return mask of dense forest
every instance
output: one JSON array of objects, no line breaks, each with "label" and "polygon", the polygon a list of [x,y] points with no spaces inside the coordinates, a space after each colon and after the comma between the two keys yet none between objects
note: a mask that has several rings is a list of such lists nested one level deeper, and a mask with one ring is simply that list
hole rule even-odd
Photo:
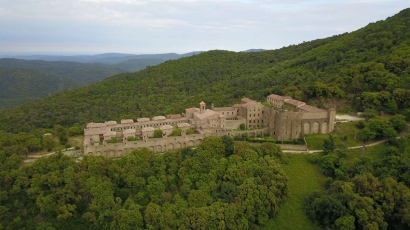
[{"label": "dense forest", "polygon": [[[155,155],[146,149],[137,150],[117,160],[87,155],[78,161],[59,152],[49,157],[40,158],[30,165],[22,166],[24,155],[43,149],[52,149],[55,141],[42,135],[46,132],[52,132],[64,146],[68,136],[80,135],[85,123],[179,113],[203,100],[221,106],[237,103],[244,96],[263,101],[271,93],[287,95],[323,107],[334,106],[340,111],[363,111],[364,120],[353,125],[358,131],[352,136],[329,136],[323,143],[323,153],[309,155],[309,162],[328,178],[323,191],[318,191],[306,196],[304,213],[321,229],[408,229],[410,224],[410,137],[406,131],[410,115],[410,9],[406,9],[394,16],[367,26],[357,31],[269,51],[242,53],[223,51],[212,51],[171,61],[133,73],[123,73],[85,87],[60,93],[15,108],[0,110],[0,228],[13,229],[254,229],[265,225],[275,218],[290,194],[288,179],[281,167],[287,163],[279,147],[269,143],[254,145],[244,142],[235,142],[228,136],[206,138],[198,148],[186,148]],[[344,142],[352,138],[363,143],[360,155],[356,157]],[[369,155],[368,142],[373,140],[387,140],[376,147],[377,155]],[[296,172],[305,173],[303,167]]]},{"label": "dense forest", "polygon": [[[328,178],[326,192],[315,192],[309,195],[306,201],[306,213],[315,223],[324,228],[351,230],[358,229],[409,229],[410,223],[410,135],[398,137],[393,135],[387,144],[378,149],[379,160],[368,156],[363,152],[361,157],[351,159],[351,152],[344,148],[335,148],[331,135],[328,140],[323,154],[310,156],[311,162],[319,165],[321,170]],[[363,126],[359,125],[361,129],[360,134],[365,142],[369,133],[374,138],[384,136],[384,128],[389,129],[394,122],[387,123],[379,119],[372,119]]]},{"label": "dense forest", "polygon": [[78,88],[104,79],[115,74],[126,72],[132,72],[164,62],[164,60],[158,59],[133,59],[113,64],[89,63],[63,62],[64,61],[54,62],[50,62],[35,60],[31,61],[7,58],[0,59],[0,109],[9,108],[62,91]]},{"label": "dense forest", "polygon": [[282,170],[279,161],[282,154],[280,148],[270,143],[254,146],[244,143],[235,145],[233,140],[230,136],[206,138],[196,149],[187,148],[155,155],[147,149],[137,150],[120,159],[115,160],[101,157],[86,156],[78,163],[73,159],[61,154],[55,154],[51,157],[41,158],[31,165],[20,169],[20,158],[16,155],[7,156],[4,151],[0,151],[0,228],[13,229],[248,229],[264,224],[277,213],[287,194],[287,179]]},{"label": "dense forest", "polygon": [[52,127],[57,123],[68,127],[76,123],[82,125],[92,121],[97,122],[127,118],[134,118],[183,112],[185,108],[195,106],[202,100],[210,104],[212,102],[217,106],[224,106],[239,102],[239,98],[246,96],[258,100],[265,100],[266,96],[272,93],[289,95],[297,99],[314,102],[320,107],[333,106],[344,111],[367,110],[384,111],[391,114],[402,113],[404,109],[410,107],[410,28],[410,9],[406,9],[394,16],[367,26],[357,31],[275,50],[255,53],[239,53],[224,51],[211,51],[189,57],[168,61],[157,66],[147,68],[139,72],[119,74],[97,83],[75,90],[49,96],[43,99],[14,108],[0,111],[0,129],[16,133],[23,131],[28,132],[35,129]]},{"label": "dense forest", "polygon": [[20,57],[24,59],[6,58],[0,59],[0,109],[9,108],[35,100],[54,93],[77,88],[96,82],[100,81],[112,75],[120,73],[133,72],[144,69],[148,66],[154,66],[169,60],[177,59],[194,55],[202,52],[190,52],[192,53],[178,54],[174,53],[160,54],[135,55],[127,54],[108,54],[92,55],[70,56],[32,56]]}]

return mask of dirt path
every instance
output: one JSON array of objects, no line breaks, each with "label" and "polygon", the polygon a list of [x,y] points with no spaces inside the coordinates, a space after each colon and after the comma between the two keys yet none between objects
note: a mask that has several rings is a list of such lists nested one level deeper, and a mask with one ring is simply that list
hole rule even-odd
[{"label": "dirt path", "polygon": [[[28,155],[28,157],[23,160],[23,162],[24,164],[29,163],[31,163],[42,157],[49,156],[55,154],[55,152],[51,152],[51,153],[42,154],[40,153],[36,153]],[[74,149],[74,147],[70,147],[72,148],[68,148],[60,151],[70,150]]]},{"label": "dirt path", "polygon": [[356,121],[363,120],[365,119],[357,116],[345,115],[336,115],[336,120],[352,121]]},{"label": "dirt path", "polygon": [[[309,150],[305,151],[287,150],[282,150],[282,152],[287,153],[303,154],[307,154],[323,152],[323,150]],[[381,144],[387,142],[387,140],[382,140],[369,144],[365,144],[366,148],[369,147]],[[355,146],[349,147],[346,149],[358,149],[363,148],[363,145],[359,145],[361,146]]]}]

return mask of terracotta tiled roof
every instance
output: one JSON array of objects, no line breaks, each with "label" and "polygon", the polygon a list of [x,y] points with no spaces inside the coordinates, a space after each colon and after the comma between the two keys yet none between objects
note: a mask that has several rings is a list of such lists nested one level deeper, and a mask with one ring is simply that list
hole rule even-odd
[{"label": "terracotta tiled roof", "polygon": [[106,124],[102,123],[94,123],[92,122],[87,124],[87,128],[99,128],[106,127]]},{"label": "terracotta tiled roof", "polygon": [[169,114],[168,116],[167,114],[167,119],[175,119],[183,117],[180,115],[182,114]]},{"label": "terracotta tiled roof", "polygon": [[97,135],[106,133],[109,130],[107,129],[84,129],[84,135]]},{"label": "terracotta tiled roof", "polygon": [[164,116],[156,116],[152,118],[153,121],[162,120],[166,120],[166,117]]},{"label": "terracotta tiled roof", "polygon": [[212,110],[206,109],[202,114],[198,112],[194,114],[194,115],[200,119],[200,120],[205,119],[211,116],[215,115],[222,116],[222,115]]},{"label": "terracotta tiled roof", "polygon": [[242,102],[246,103],[254,101],[255,100],[253,100],[249,98],[245,97],[246,98],[242,98],[241,101]]},{"label": "terracotta tiled roof", "polygon": [[297,107],[301,106],[306,105],[306,103],[293,99],[285,99],[284,101],[289,104],[293,105],[293,106]]},{"label": "terracotta tiled roof", "polygon": [[144,127],[143,129],[142,127],[142,132],[146,132],[153,131],[156,129],[152,127]]},{"label": "terracotta tiled roof", "polygon": [[136,132],[136,130],[134,129],[127,129],[123,131],[123,134],[135,134]]},{"label": "terracotta tiled roof", "polygon": [[112,131],[106,131],[108,132],[104,133],[104,136],[116,136],[116,132]]},{"label": "terracotta tiled roof", "polygon": [[118,123],[115,121],[105,121],[105,124],[108,126],[115,125]]},{"label": "terracotta tiled roof", "polygon": [[249,101],[251,102],[248,102],[244,104],[241,105],[246,108],[249,107],[253,107],[258,106],[263,107],[263,105],[259,102],[253,101]]},{"label": "terracotta tiled roof", "polygon": [[189,112],[193,113],[201,110],[197,108],[189,108],[185,110],[187,111],[185,112]]},{"label": "terracotta tiled roof", "polygon": [[236,110],[232,107],[216,107],[212,110],[217,111],[233,111]]},{"label": "terracotta tiled roof", "polygon": [[274,94],[272,94],[267,97],[270,98],[277,100],[283,100],[283,96],[278,95]]},{"label": "terracotta tiled roof", "polygon": [[297,107],[301,110],[305,112],[325,112],[325,110],[314,107],[307,105],[303,105],[299,107]]},{"label": "terracotta tiled roof", "polygon": [[176,126],[178,126],[178,128],[183,128],[192,126],[188,123],[180,123]]},{"label": "terracotta tiled roof", "polygon": [[165,130],[172,129],[174,128],[170,125],[164,125],[160,127],[161,130]]},{"label": "terracotta tiled roof", "polygon": [[122,119],[121,122],[121,124],[125,124],[134,123],[134,120],[132,119]]}]

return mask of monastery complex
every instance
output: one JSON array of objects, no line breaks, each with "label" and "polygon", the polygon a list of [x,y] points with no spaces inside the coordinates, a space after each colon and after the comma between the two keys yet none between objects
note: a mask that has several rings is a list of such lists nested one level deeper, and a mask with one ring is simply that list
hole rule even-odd
[{"label": "monastery complex", "polygon": [[[204,102],[199,103],[199,108],[187,108],[184,114],[173,114],[166,116],[156,116],[152,118],[139,118],[135,121],[131,119],[125,119],[118,123],[114,121],[107,121],[103,123],[88,123],[84,133],[84,154],[100,155],[108,157],[118,157],[128,153],[135,149],[146,147],[155,152],[161,152],[189,146],[199,145],[206,136],[221,136],[225,135],[240,136],[245,133],[249,135],[268,135],[278,140],[289,140],[302,138],[304,134],[321,133],[326,134],[333,131],[335,120],[335,109],[324,110],[307,105],[303,102],[291,98],[291,97],[272,94],[267,97],[268,106],[248,98],[243,98],[240,104],[236,104],[230,107],[216,107],[212,104],[209,110]],[[153,138],[156,130],[162,130],[162,137]],[[246,130],[240,131],[241,124],[245,126]],[[177,128],[179,132],[174,132]]]}]

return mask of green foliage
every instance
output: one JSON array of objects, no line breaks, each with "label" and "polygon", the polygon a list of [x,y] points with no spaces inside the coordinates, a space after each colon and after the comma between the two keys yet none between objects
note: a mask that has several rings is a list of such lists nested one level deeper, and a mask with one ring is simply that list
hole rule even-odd
[{"label": "green foliage", "polygon": [[240,131],[241,129],[242,131],[246,129],[246,127],[244,123],[241,123],[239,127],[240,127]]},{"label": "green foliage", "polygon": [[309,200],[307,208],[307,213],[309,217],[323,227],[328,226],[338,229],[387,229],[387,225],[391,228],[402,227],[402,223],[408,227],[410,226],[410,222],[408,218],[410,207],[410,203],[406,197],[410,194],[410,189],[391,178],[387,178],[383,180],[379,180],[371,174],[366,174],[357,176],[347,181],[334,181],[325,194],[321,195],[314,194]]},{"label": "green foliage", "polygon": [[304,201],[307,195],[313,192],[319,192],[324,191],[324,186],[326,178],[320,171],[318,166],[310,163],[308,160],[311,156],[317,156],[313,154],[308,155],[304,154],[283,154],[283,161],[288,162],[282,166],[289,179],[288,184],[289,193],[285,203],[281,207],[276,218],[272,220],[270,220],[266,226],[262,226],[261,229],[271,230],[294,229],[316,230],[319,227],[312,223],[304,212]]},{"label": "green foliage", "polygon": [[196,134],[195,133],[195,131],[193,129],[189,128],[186,130],[186,135]]},{"label": "green foliage", "polygon": [[58,124],[57,124],[54,126],[55,134],[58,138],[60,143],[60,144],[65,145],[67,143],[68,139],[68,134],[66,129],[60,125]]},{"label": "green foliage", "polygon": [[225,156],[227,156],[227,157],[233,154],[234,150],[234,140],[231,136],[225,135],[222,138],[222,140],[225,146]]},{"label": "green foliage", "polygon": [[53,148],[54,148],[56,143],[54,141],[51,136],[44,136],[42,142],[43,148],[50,152],[51,152]]},{"label": "green foliage", "polygon": [[406,121],[410,121],[410,109],[406,109],[403,114],[405,117]]},{"label": "green foliage", "polygon": [[374,139],[376,137],[377,133],[371,129],[367,127],[363,128],[358,134],[358,138],[364,142],[365,143],[370,140]]},{"label": "green foliage", "polygon": [[137,140],[137,138],[133,136],[128,136],[127,139],[127,141],[133,141]]},{"label": "green foliage", "polygon": [[335,149],[335,144],[334,139],[332,135],[329,135],[329,138],[324,140],[323,146],[324,152],[324,154],[328,154],[333,152]]},{"label": "green foliage", "polygon": [[259,137],[253,138],[255,137],[249,137],[248,134],[244,133],[243,135],[242,133],[242,137],[235,137],[234,140],[237,141],[245,141],[255,143],[264,143],[269,142],[267,143],[282,144],[290,144],[299,145],[303,145],[305,144],[303,140],[301,139],[289,140],[279,141],[271,137],[262,137],[264,138]]},{"label": "green foliage", "polygon": [[158,129],[157,128],[154,132],[154,133],[153,137],[156,138],[162,138],[163,137],[163,133],[162,130]]},{"label": "green foliage", "polygon": [[328,227],[336,229],[365,229],[369,228],[384,229],[390,228],[395,229],[407,229],[410,225],[408,218],[410,203],[406,198],[410,193],[408,186],[410,185],[409,175],[410,139],[406,136],[389,141],[389,145],[373,146],[366,157],[360,157],[354,150],[345,154],[336,153],[323,156],[319,158],[317,162],[325,173],[333,178],[327,190],[324,194],[314,193],[307,200],[307,206],[306,213],[310,218],[323,227]]},{"label": "green foliage", "polygon": [[67,132],[69,137],[80,135],[84,134],[83,133],[83,131],[80,127],[76,126],[75,126],[68,128]]},{"label": "green foliage", "polygon": [[290,94],[308,101],[312,99],[320,105],[327,105],[326,101],[336,98],[347,103],[357,111],[368,109],[390,113],[401,113],[409,107],[410,61],[410,50],[408,46],[410,35],[408,8],[396,15],[385,20],[370,24],[366,27],[354,32],[281,48],[282,49],[254,53],[219,51],[209,51],[191,57],[168,61],[159,65],[136,72],[119,74],[92,85],[58,94],[14,108],[0,111],[0,130],[16,133],[23,131],[27,132],[41,128],[51,128],[57,123],[69,128],[75,124],[83,126],[91,120],[95,122],[125,118],[151,117],[160,114],[181,113],[185,109],[196,105],[201,100],[212,102],[217,106],[224,106],[236,103],[238,98],[246,96],[263,102],[270,93]]},{"label": "green foliage", "polygon": [[377,116],[377,112],[373,109],[365,109],[365,111],[360,115],[367,121]]},{"label": "green foliage", "polygon": [[406,128],[407,124],[404,116],[402,115],[395,115],[389,119],[389,122],[396,131],[399,132],[403,131]]},{"label": "green foliage", "polygon": [[[32,164],[19,169],[21,160],[16,154],[9,156],[0,150],[0,210],[1,214],[0,225],[21,229],[61,229],[78,227],[80,229],[173,229],[186,228],[193,229],[200,228],[213,229],[225,226],[234,229],[245,229],[264,224],[278,212],[279,206],[287,196],[287,179],[280,166],[268,151],[266,147],[243,145],[239,146],[237,151],[226,157],[226,145],[221,137],[208,137],[195,149],[183,149],[156,155],[145,148],[134,151],[120,159],[113,159],[85,155],[80,163],[63,154],[55,154],[48,157],[40,158]],[[25,213],[23,222],[20,216],[23,211]],[[267,153],[258,154],[261,148]]]},{"label": "green foliage", "polygon": [[111,137],[109,141],[107,142],[112,143],[117,143],[122,141],[116,137]]},{"label": "green foliage", "polygon": [[181,136],[182,132],[182,129],[178,128],[175,128],[172,132],[170,136]]}]

